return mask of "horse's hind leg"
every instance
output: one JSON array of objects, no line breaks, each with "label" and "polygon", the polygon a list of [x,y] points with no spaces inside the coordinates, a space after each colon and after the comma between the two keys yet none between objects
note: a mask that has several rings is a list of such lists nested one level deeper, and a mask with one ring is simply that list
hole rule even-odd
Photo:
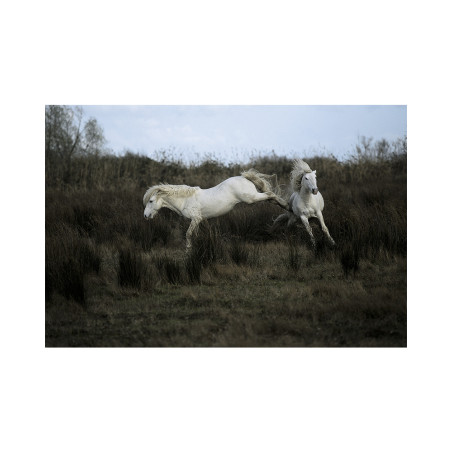
[{"label": "horse's hind leg", "polygon": [[278,216],[274,221],[272,226],[271,227],[269,232],[272,233],[275,231],[275,230],[280,224],[281,223],[286,220],[289,220],[290,215],[289,211]]},{"label": "horse's hind leg", "polygon": [[289,227],[293,225],[296,221],[297,220],[297,216],[294,214],[290,212],[288,212],[289,220],[287,224],[287,227]]},{"label": "horse's hind leg", "polygon": [[275,203],[279,205],[286,210],[290,210],[288,202],[283,199],[279,197],[274,193],[270,191],[261,193],[257,191],[251,195],[246,196],[246,198],[241,200],[249,204],[262,201],[270,201]]},{"label": "horse's hind leg", "polygon": [[290,211],[290,208],[288,202],[282,198],[276,195],[275,193],[271,192],[264,193],[268,195],[268,200],[277,204],[284,209]]},{"label": "horse's hind leg", "polygon": [[271,233],[273,233],[278,226],[284,221],[288,221],[286,225],[288,228],[293,225],[296,221],[298,217],[290,211],[282,214],[277,217],[274,221],[269,231]]}]

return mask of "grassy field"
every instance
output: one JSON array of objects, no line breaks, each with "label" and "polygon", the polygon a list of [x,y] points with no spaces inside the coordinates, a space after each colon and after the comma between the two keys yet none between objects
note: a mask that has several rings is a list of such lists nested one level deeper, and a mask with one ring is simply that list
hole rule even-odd
[{"label": "grassy field", "polygon": [[[230,176],[239,174],[241,168],[237,165],[225,166],[212,161],[188,167],[176,162],[156,162],[140,156],[81,158],[73,161],[70,172],[51,162],[46,163],[46,347],[60,346],[281,347],[363,347],[405,347],[407,343],[406,192],[406,157],[405,153],[371,158],[365,156],[343,163],[331,158],[306,159],[312,168],[317,170],[319,188],[325,199],[325,221],[337,245],[331,248],[324,239],[316,219],[311,222],[318,244],[315,250],[311,248],[307,234],[300,225],[268,232],[273,220],[283,210],[272,204],[240,205],[227,215],[203,223],[191,253],[186,256],[184,237],[189,222],[166,209],[148,223],[143,218],[142,196],[148,186],[162,181],[210,187]],[[291,161],[277,157],[260,159],[247,165],[265,173],[277,173],[283,192],[287,187]]]}]

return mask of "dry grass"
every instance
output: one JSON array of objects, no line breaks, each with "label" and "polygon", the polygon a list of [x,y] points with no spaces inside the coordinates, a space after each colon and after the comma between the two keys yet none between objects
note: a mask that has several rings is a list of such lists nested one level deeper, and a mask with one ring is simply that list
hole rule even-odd
[{"label": "dry grass", "polygon": [[146,280],[137,285],[121,285],[111,272],[111,264],[120,273],[120,255],[107,246],[100,272],[85,279],[86,299],[83,307],[57,293],[46,307],[46,346],[254,346],[406,346],[406,259],[364,261],[356,277],[345,277],[337,259],[319,260],[309,248],[301,247],[301,263],[299,269],[293,269],[286,261],[291,249],[283,242],[277,243],[246,244],[249,253],[259,252],[257,265],[236,264],[230,256],[225,256],[217,262],[208,264],[201,269],[199,281],[194,281],[190,276],[186,257],[182,251],[170,256],[163,246],[143,255],[143,276]]},{"label": "dry grass", "polygon": [[[190,169],[174,163],[160,163],[133,156],[78,159],[65,183],[58,184],[58,168],[45,167],[49,180],[46,190],[46,346],[246,346],[250,347],[315,346],[407,346],[406,292],[406,154],[381,160],[362,160],[341,164],[333,159],[311,159],[308,164],[318,172],[320,188],[325,199],[325,220],[337,244],[335,248],[329,247],[315,221],[312,225],[318,242],[316,251],[310,248],[308,235],[300,226],[269,233],[269,226],[282,209],[272,204],[238,206],[229,214],[203,223],[190,254],[184,252],[187,221],[168,211],[163,211],[150,223],[142,219],[142,194],[148,185],[161,181],[210,186],[239,171],[238,166],[225,167],[210,161]],[[263,172],[279,174],[279,183],[285,183],[283,170],[290,168],[290,162],[283,159],[262,159],[249,165]],[[113,189],[121,184],[122,190]]]},{"label": "dry grass", "polygon": [[[277,269],[277,263],[261,269],[226,263],[204,271],[200,285],[173,284],[158,274],[152,275],[154,282],[152,289],[147,291],[108,289],[108,282],[101,277],[87,281],[88,299],[86,309],[79,308],[77,304],[59,297],[47,310],[46,342],[49,346],[276,346],[406,346],[406,270],[403,263],[386,264],[381,288],[367,282],[374,279],[375,264],[369,264],[358,279],[345,279],[337,263],[314,264],[297,272]],[[263,245],[264,253],[273,252]]]}]

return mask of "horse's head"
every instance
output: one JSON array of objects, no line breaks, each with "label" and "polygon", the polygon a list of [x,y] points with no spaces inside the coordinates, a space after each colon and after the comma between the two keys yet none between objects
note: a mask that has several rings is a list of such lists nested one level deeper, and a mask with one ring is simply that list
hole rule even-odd
[{"label": "horse's head", "polygon": [[153,190],[152,186],[146,193],[143,199],[143,203],[145,208],[144,211],[144,217],[146,220],[154,218],[162,206],[163,200],[159,195],[157,190]]},{"label": "horse's head", "polygon": [[154,218],[162,206],[162,200],[156,196],[152,196],[146,204],[145,206],[144,213],[144,217],[147,221],[150,218]]},{"label": "horse's head", "polygon": [[316,178],[316,172],[314,169],[314,171],[307,173],[304,174],[302,180],[302,185],[304,185],[312,194],[316,195],[318,192],[318,190]]}]

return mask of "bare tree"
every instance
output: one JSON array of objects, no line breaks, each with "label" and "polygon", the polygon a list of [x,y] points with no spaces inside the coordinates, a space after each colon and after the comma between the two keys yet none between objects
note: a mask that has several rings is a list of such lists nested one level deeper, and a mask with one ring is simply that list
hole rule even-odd
[{"label": "bare tree", "polygon": [[64,179],[69,180],[71,169],[71,163],[74,157],[92,155],[99,155],[106,152],[105,145],[106,141],[101,127],[95,118],[90,118],[85,122],[83,118],[83,110],[80,106],[72,107],[57,105],[49,105],[45,107],[45,147],[46,165],[63,168]]},{"label": "bare tree", "polygon": [[46,140],[46,155],[57,157],[66,160],[70,160],[73,156],[82,155],[98,155],[105,152],[105,138],[101,127],[95,118],[90,118],[84,122],[83,117],[84,113],[81,107],[71,107],[55,105],[47,105],[45,112]]},{"label": "bare tree", "polygon": [[81,145],[81,151],[85,154],[90,154],[99,155],[103,153],[105,149],[105,145],[106,141],[104,137],[102,129],[95,118],[90,118],[85,124],[83,130]]}]

